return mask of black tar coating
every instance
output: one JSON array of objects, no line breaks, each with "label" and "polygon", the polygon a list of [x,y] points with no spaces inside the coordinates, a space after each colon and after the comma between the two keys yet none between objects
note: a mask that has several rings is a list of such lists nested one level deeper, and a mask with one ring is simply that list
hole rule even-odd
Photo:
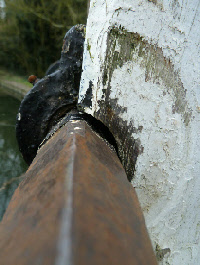
[{"label": "black tar coating", "polygon": [[60,64],[60,60],[57,60],[57,61],[51,64],[48,68],[45,74],[45,75],[49,75],[53,73],[57,70],[59,69]]},{"label": "black tar coating", "polygon": [[78,107],[81,108],[79,107],[83,107],[86,108],[84,107],[92,108],[92,90],[93,84],[91,80],[89,82],[89,86],[86,92],[85,96],[83,100],[79,105]]},{"label": "black tar coating", "polygon": [[78,96],[81,73],[85,27],[82,25],[76,25],[67,32],[64,38],[60,62],[60,66],[58,70],[50,75],[46,76],[38,82],[35,85],[24,98],[20,106],[16,126],[16,134],[19,147],[25,161],[30,164],[36,155],[38,147],[50,130],[58,121],[61,118],[76,105]]}]

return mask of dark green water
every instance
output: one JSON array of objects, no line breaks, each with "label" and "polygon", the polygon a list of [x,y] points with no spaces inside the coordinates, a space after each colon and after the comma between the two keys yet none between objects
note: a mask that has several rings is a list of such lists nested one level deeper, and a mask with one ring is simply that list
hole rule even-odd
[{"label": "dark green water", "polygon": [[3,93],[0,87],[0,220],[1,220],[11,198],[20,181],[19,176],[27,170],[27,166],[23,160],[19,151],[15,135],[15,127],[16,117],[20,103],[20,101],[10,96]]}]

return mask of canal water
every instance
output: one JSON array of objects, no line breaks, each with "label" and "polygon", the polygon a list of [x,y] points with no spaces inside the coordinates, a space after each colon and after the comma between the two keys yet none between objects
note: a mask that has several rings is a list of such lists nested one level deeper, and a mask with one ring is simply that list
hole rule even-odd
[{"label": "canal water", "polygon": [[4,213],[15,190],[19,184],[21,178],[18,178],[27,170],[27,166],[22,157],[19,151],[16,139],[15,132],[15,128],[16,116],[19,108],[20,102],[19,100],[11,96],[7,95],[3,91],[0,86],[0,221],[2,218]]}]

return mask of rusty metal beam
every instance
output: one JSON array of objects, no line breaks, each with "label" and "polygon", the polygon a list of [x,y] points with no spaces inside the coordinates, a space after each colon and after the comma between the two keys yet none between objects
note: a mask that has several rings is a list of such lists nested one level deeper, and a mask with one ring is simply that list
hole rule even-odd
[{"label": "rusty metal beam", "polygon": [[128,181],[123,168],[115,152],[89,127],[85,121],[70,121],[56,132],[40,150],[26,173],[26,177],[16,190],[0,226],[0,264],[5,265],[86,265],[120,265],[124,264],[131,265],[157,264],[146,229],[142,212],[135,191]]}]

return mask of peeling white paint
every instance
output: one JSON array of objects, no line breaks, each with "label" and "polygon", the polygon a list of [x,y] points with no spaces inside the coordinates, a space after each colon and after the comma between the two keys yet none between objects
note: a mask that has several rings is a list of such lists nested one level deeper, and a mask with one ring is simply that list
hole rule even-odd
[{"label": "peeling white paint", "polygon": [[[86,108],[87,113],[93,114],[99,109],[98,100],[102,98],[103,91],[102,77],[103,71],[102,66],[105,59],[107,44],[107,34],[111,26],[123,27],[129,32],[138,33],[145,41],[162,49],[164,57],[170,59],[176,73],[180,78],[186,93],[185,99],[193,113],[188,126],[184,123],[182,115],[172,111],[176,96],[174,91],[169,89],[161,81],[158,85],[150,80],[145,82],[145,68],[141,66],[140,59],[127,61],[122,67],[117,67],[112,74],[110,98],[117,99],[120,106],[127,107],[127,112],[121,113],[121,117],[129,123],[133,121],[135,127],[143,126],[143,131],[133,134],[135,139],[139,138],[144,149],[143,153],[137,159],[135,175],[132,183],[136,190],[144,212],[146,222],[154,247],[158,244],[161,249],[169,248],[171,252],[164,256],[160,264],[167,265],[200,265],[200,259],[200,43],[200,0],[185,1],[179,0],[160,0],[155,4],[146,0],[120,0],[98,1],[93,0],[90,4],[90,10],[87,23],[87,27],[79,102],[83,101],[91,80],[93,84],[92,108]],[[115,48],[116,52],[120,50],[119,44]]]}]

